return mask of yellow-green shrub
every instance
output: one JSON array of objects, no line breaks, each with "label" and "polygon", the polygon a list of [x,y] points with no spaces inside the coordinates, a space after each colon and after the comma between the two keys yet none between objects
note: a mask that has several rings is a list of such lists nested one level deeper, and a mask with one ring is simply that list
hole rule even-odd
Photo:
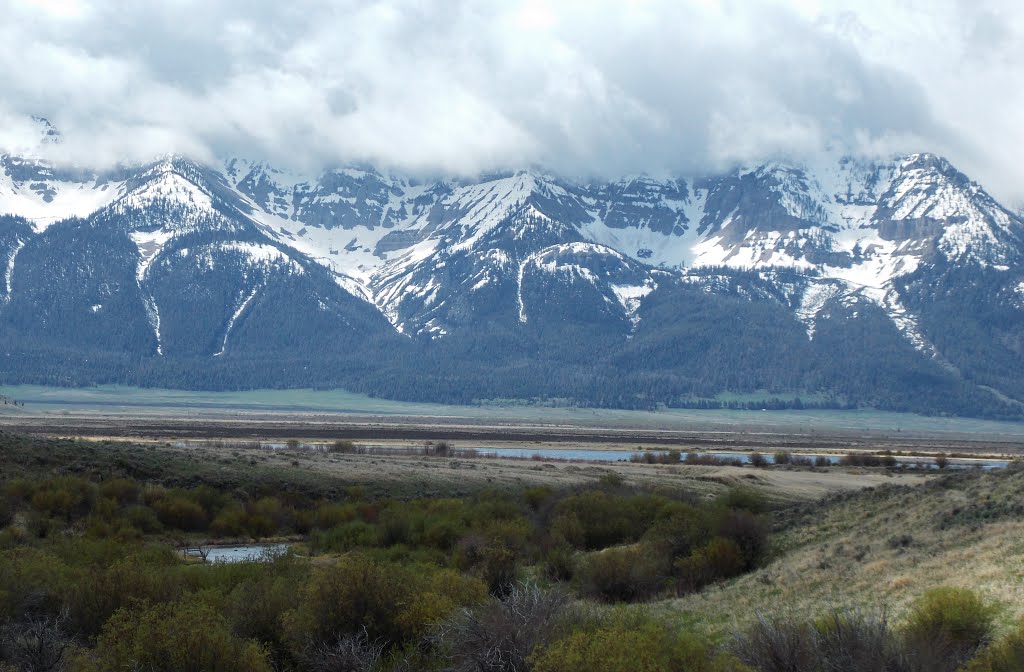
[{"label": "yellow-green shrub", "polygon": [[302,590],[299,605],[284,616],[284,631],[288,640],[297,651],[310,640],[327,641],[339,635],[361,632],[364,627],[371,640],[379,639],[391,645],[415,641],[426,633],[431,625],[444,619],[457,607],[481,601],[486,595],[486,588],[479,580],[461,575],[454,571],[428,566],[379,562],[363,556],[353,555],[339,558],[335,565],[317,569],[313,577]]},{"label": "yellow-green shrub", "polygon": [[966,667],[966,672],[1024,672],[1024,622],[1022,622],[1010,633],[985,649],[972,661]]},{"label": "yellow-green shrub", "polygon": [[532,672],[578,672],[583,669],[589,672],[671,672],[679,669],[688,672],[738,672],[749,670],[731,658],[713,656],[705,644],[696,636],[675,632],[663,624],[642,620],[638,624],[631,619],[622,619],[610,624],[575,630],[565,638],[556,642],[532,657]]},{"label": "yellow-green shrub", "polygon": [[272,669],[265,650],[255,641],[242,639],[233,635],[225,620],[206,604],[187,602],[154,605],[142,611],[121,609],[106,624],[94,650],[82,656],[71,665],[74,672],[106,672],[112,670],[145,670],[152,672],[268,672]]}]

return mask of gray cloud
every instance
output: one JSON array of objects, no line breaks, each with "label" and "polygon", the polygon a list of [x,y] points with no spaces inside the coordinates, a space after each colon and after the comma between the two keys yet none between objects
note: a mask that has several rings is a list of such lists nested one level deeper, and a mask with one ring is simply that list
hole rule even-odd
[{"label": "gray cloud", "polygon": [[363,161],[420,173],[466,173],[536,164],[579,175],[705,170],[770,158],[808,158],[828,148],[863,153],[922,150],[945,152],[1010,198],[1024,196],[1017,154],[1023,140],[1013,109],[1021,102],[1021,11],[1009,2],[801,0],[635,0],[631,2],[440,0],[245,2],[167,0],[161,3],[113,3],[96,0],[0,0],[4,49],[0,56],[0,144],[12,145],[24,130],[17,120],[27,114],[45,114],[67,137],[59,151],[77,161],[110,162],[176,151],[207,159],[226,154],[257,156],[307,169],[338,162]]}]

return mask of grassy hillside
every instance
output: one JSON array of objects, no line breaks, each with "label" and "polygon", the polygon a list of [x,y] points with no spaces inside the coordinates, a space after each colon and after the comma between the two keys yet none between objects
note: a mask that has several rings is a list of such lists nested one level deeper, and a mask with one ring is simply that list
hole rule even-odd
[{"label": "grassy hillside", "polygon": [[735,581],[659,605],[659,609],[681,613],[688,620],[700,620],[718,635],[753,622],[758,611],[781,610],[804,615],[822,612],[830,606],[888,610],[897,619],[911,602],[936,586],[966,586],[1003,605],[999,620],[1006,625],[1024,615],[1024,471],[1013,469],[996,472],[955,473],[914,486],[892,485],[832,495],[819,503],[798,506],[780,515],[774,560],[762,568]]}]

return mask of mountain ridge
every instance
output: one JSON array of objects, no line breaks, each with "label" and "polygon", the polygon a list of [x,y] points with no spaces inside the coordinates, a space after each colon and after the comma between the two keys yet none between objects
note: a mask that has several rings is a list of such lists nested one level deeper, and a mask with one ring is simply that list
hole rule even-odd
[{"label": "mountain ridge", "polygon": [[[473,399],[493,397],[566,398],[573,403],[638,406],[687,403],[759,387],[773,394],[823,396],[832,404],[1016,417],[1024,391],[1009,378],[1021,369],[1021,256],[1024,252],[1024,221],[939,156],[921,153],[886,161],[840,160],[817,170],[776,162],[701,178],[632,176],[603,182],[564,179],[538,170],[513,171],[480,179],[421,181],[362,167],[337,168],[311,179],[238,158],[213,167],[175,156],[104,172],[64,168],[6,154],[0,161],[0,231],[0,260],[6,260],[0,322],[8,349],[4,380],[87,383],[103,380],[181,385],[191,370],[214,363],[196,385],[238,387],[267,384],[267,375],[252,373],[253,357],[264,357],[284,385],[327,361],[314,384],[357,387],[385,396]],[[871,364],[877,384],[847,385],[827,358],[867,361],[876,342],[919,380],[906,385]],[[107,375],[75,362],[65,381],[54,365],[39,372],[40,347],[66,363],[87,352],[117,363]],[[925,386],[927,380],[964,403],[907,401]],[[84,324],[104,322],[107,329],[132,334],[108,349]],[[786,351],[750,339],[758,331],[779,334]],[[941,305],[968,311],[960,326],[939,314]],[[723,367],[711,373],[702,362],[678,360],[672,347]],[[62,297],[49,288],[43,270],[63,276]],[[592,387],[619,383],[629,389],[614,399]],[[967,300],[968,287],[983,281],[993,291]],[[841,356],[820,345],[823,338],[848,351]],[[571,350],[582,343],[592,348],[590,361]],[[459,361],[466,362],[471,385],[457,375]],[[418,361],[427,362],[421,380],[411,380]],[[367,383],[375,371],[397,381]],[[687,314],[700,328],[678,324]]]}]

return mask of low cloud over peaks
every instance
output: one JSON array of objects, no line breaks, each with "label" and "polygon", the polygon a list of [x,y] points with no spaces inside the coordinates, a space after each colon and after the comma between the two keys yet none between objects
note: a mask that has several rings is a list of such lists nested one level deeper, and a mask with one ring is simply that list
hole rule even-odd
[{"label": "low cloud over peaks", "polygon": [[7,48],[0,55],[0,145],[24,144],[23,117],[46,115],[65,133],[59,152],[77,162],[106,163],[177,151],[204,159],[237,153],[308,169],[357,160],[411,172],[463,174],[536,164],[579,175],[708,170],[771,158],[805,158],[828,148],[865,153],[922,150],[942,152],[1010,198],[1024,197],[1016,154],[1024,139],[1013,112],[1022,102],[1021,11],[1008,3],[916,2],[664,0],[607,3],[527,0],[506,3],[466,0],[419,3],[307,0],[285,3],[257,0],[243,4],[173,0],[163,3],[111,3],[94,0],[0,0],[5,17],[0,34]]}]

